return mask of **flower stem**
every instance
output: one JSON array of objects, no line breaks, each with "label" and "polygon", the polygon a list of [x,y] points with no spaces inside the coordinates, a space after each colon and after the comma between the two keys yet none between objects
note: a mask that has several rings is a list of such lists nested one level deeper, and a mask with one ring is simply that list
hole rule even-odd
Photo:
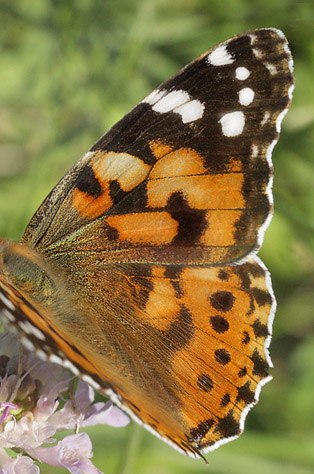
[{"label": "flower stem", "polygon": [[133,466],[136,458],[137,453],[139,449],[141,442],[143,430],[143,427],[142,427],[133,421],[130,423],[129,430],[126,447],[125,451],[117,471],[117,474],[130,474],[134,472]]}]

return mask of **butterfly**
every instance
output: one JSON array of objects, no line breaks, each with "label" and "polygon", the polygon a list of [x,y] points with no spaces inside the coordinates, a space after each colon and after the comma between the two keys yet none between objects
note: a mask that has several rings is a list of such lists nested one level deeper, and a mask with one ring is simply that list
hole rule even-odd
[{"label": "butterfly", "polygon": [[29,223],[20,242],[0,241],[0,311],[7,323],[17,331],[26,347],[41,356],[69,367],[131,414],[135,420],[185,454],[197,457],[240,435],[249,409],[257,402],[261,386],[268,381],[271,362],[268,352],[275,302],[268,270],[256,255],[272,213],[272,151],[278,139],[281,122],[290,104],[293,88],[293,62],[284,34],[277,29],[264,28],[238,35],[206,52],[156,89],[97,141],[50,192]]}]

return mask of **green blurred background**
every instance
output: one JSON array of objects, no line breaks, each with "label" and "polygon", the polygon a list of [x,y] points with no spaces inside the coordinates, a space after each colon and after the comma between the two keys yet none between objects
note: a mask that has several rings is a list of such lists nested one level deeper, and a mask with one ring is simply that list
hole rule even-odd
[{"label": "green blurred background", "polygon": [[[224,39],[252,28],[270,26],[281,28],[288,38],[295,60],[296,87],[292,107],[284,121],[281,139],[274,152],[275,176],[274,190],[275,214],[260,254],[271,271],[278,305],[271,350],[274,380],[262,390],[261,401],[248,416],[245,433],[237,440],[208,455],[209,465],[183,457],[159,440],[133,424],[124,429],[105,428],[88,430],[94,444],[94,463],[107,474],[230,473],[306,474],[314,472],[314,260],[313,252],[314,230],[314,1],[252,0],[126,0],[104,1],[72,0],[0,0],[0,79],[0,236],[18,240],[30,218],[45,196],[69,168],[102,134],[157,85],[195,57]],[[61,474],[66,470],[44,467],[41,472]]]}]

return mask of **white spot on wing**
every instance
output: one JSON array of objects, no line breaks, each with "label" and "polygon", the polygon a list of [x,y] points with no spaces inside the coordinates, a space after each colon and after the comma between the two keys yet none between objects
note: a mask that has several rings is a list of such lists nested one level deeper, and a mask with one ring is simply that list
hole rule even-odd
[{"label": "white spot on wing", "polygon": [[253,145],[252,148],[252,155],[251,153],[252,158],[256,158],[258,155],[258,147],[255,145]]},{"label": "white spot on wing", "polygon": [[204,108],[205,108],[203,104],[199,101],[197,100],[193,100],[191,101],[186,103],[174,109],[174,112],[180,114],[182,118],[183,123],[187,123],[192,122],[199,119],[203,116]]},{"label": "white spot on wing", "polygon": [[82,374],[81,377],[84,381],[90,385],[96,390],[100,390],[101,388],[101,387],[93,378],[86,374]]},{"label": "white spot on wing", "polygon": [[60,357],[55,354],[50,354],[49,357],[49,361],[60,365],[63,365],[63,361]]},{"label": "white spot on wing", "polygon": [[63,367],[64,367],[70,370],[76,375],[78,376],[80,373],[76,366],[69,361],[68,359],[64,359],[63,363]]},{"label": "white spot on wing", "polygon": [[47,360],[47,356],[45,352],[43,350],[39,349],[36,350],[36,355],[43,360]]},{"label": "white spot on wing", "polygon": [[24,347],[31,352],[35,350],[35,347],[33,343],[25,337],[21,337],[23,338],[20,338],[20,340]]},{"label": "white spot on wing", "polygon": [[223,135],[229,137],[236,136],[241,134],[243,130],[245,122],[245,118],[243,112],[239,111],[235,111],[235,112],[228,113],[223,116],[219,121],[221,123]]},{"label": "white spot on wing", "polygon": [[264,114],[263,118],[261,122],[261,126],[263,126],[267,123],[270,118],[270,112],[268,111],[267,110]]},{"label": "white spot on wing", "polygon": [[165,91],[160,91],[159,89],[155,89],[157,90],[152,91],[147,97],[143,99],[142,103],[147,103],[151,105],[154,105],[158,100],[162,98],[162,96],[167,92]]},{"label": "white spot on wing", "polygon": [[189,95],[186,91],[180,90],[176,90],[170,92],[153,105],[152,109],[157,112],[163,113],[171,111],[177,107],[181,106],[190,100],[190,96]]},{"label": "white spot on wing", "polygon": [[15,316],[7,309],[5,307],[2,311],[2,313],[8,321],[13,322],[17,321],[16,320]]},{"label": "white spot on wing", "polygon": [[38,339],[42,341],[43,341],[46,339],[44,333],[31,323],[28,321],[18,321],[18,323],[21,329],[27,334],[33,335]]},{"label": "white spot on wing", "polygon": [[254,98],[254,91],[250,88],[244,88],[239,91],[239,103],[244,106],[247,106],[251,104]]},{"label": "white spot on wing", "polygon": [[223,45],[215,49],[210,53],[209,53],[207,57],[207,61],[209,65],[217,66],[221,66],[231,64],[234,62],[234,59],[228,51],[225,45]]},{"label": "white spot on wing", "polygon": [[0,298],[2,301],[7,307],[7,308],[12,310],[13,311],[15,310],[15,306],[14,305],[6,296],[1,293],[0,294]]},{"label": "white spot on wing", "polygon": [[18,321],[18,324],[20,328],[23,331],[27,334],[30,334],[29,325],[29,323],[27,322],[22,321]]},{"label": "white spot on wing", "polygon": [[245,67],[238,67],[235,72],[236,78],[237,79],[242,81],[247,79],[250,75],[250,71]]},{"label": "white spot on wing", "polygon": [[254,48],[252,48],[253,53],[257,59],[260,59],[264,56],[263,55],[260,49]]},{"label": "white spot on wing", "polygon": [[272,301],[270,312],[267,323],[268,333],[269,334],[265,341],[264,345],[264,349],[267,362],[269,367],[273,367],[273,364],[269,354],[269,347],[271,342],[273,322],[275,315],[277,305],[275,296],[272,287],[271,277],[269,272],[267,268],[264,264],[259,257],[255,256],[256,262],[262,267],[265,272],[265,281],[267,289],[271,297]]},{"label": "white spot on wing", "polygon": [[[286,108],[279,114],[276,120],[276,130],[278,134],[280,133],[281,129],[281,127],[282,121],[288,110],[288,108]],[[278,142],[278,139],[277,140]]]},{"label": "white spot on wing", "polygon": [[157,89],[144,99],[143,102],[148,103],[152,106],[152,110],[159,113],[173,112],[180,115],[183,123],[188,123],[200,119],[203,115],[205,106],[197,99],[192,100],[188,92],[181,90],[175,90],[168,92],[165,90],[161,91]]},{"label": "white spot on wing", "polygon": [[275,75],[277,72],[277,68],[275,67],[276,66],[270,63],[266,63],[266,61],[264,64],[265,66],[269,71],[271,75]]}]

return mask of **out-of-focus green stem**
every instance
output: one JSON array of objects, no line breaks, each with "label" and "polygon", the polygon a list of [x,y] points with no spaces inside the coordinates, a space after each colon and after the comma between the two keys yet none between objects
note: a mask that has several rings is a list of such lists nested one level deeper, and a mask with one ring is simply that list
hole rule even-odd
[{"label": "out-of-focus green stem", "polygon": [[117,474],[130,474],[134,472],[134,468],[133,470],[135,460],[141,443],[143,428],[135,422],[131,422],[129,429],[128,439],[127,440],[127,444],[122,457],[121,462],[117,470]]}]

